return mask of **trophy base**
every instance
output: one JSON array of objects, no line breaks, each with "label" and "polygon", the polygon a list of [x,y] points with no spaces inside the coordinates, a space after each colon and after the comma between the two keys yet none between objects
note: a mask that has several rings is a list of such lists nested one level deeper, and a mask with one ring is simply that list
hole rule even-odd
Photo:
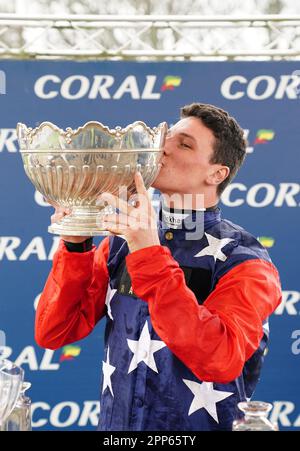
[{"label": "trophy base", "polygon": [[70,215],[64,216],[61,220],[56,223],[51,224],[48,228],[48,232],[54,234],[66,236],[105,236],[112,234],[104,228],[102,221],[104,215],[114,213],[113,207],[106,207],[102,209],[99,207],[74,207]]}]

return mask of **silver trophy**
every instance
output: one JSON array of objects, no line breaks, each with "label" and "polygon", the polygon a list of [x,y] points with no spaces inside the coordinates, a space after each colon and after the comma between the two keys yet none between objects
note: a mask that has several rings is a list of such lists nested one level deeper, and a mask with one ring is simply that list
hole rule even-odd
[{"label": "silver trophy", "polygon": [[12,411],[15,406],[19,396],[21,389],[23,381],[24,373],[23,369],[19,367],[12,362],[8,360],[0,358],[0,431],[3,424]]},{"label": "silver trophy", "polygon": [[49,226],[48,232],[61,235],[88,236],[104,235],[108,233],[101,224],[101,216],[112,211],[108,207],[95,205],[100,194],[107,192],[118,196],[120,187],[126,188],[128,198],[135,193],[134,175],[138,170],[143,177],[146,188],[154,181],[161,167],[160,163],[168,125],[164,122],[153,128],[148,127],[144,122],[137,121],[124,128],[118,127],[111,129],[99,122],[91,121],[75,130],[68,128],[64,130],[49,122],[44,122],[34,129],[28,127],[20,122],[17,126],[17,134],[26,174],[39,192],[51,203],[58,206],[71,209],[71,213],[58,222]]}]

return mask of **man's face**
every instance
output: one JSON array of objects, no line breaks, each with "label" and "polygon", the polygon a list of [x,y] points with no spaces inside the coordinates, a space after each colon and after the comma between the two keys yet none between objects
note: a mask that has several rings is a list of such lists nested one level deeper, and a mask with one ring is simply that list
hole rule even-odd
[{"label": "man's face", "polygon": [[197,193],[205,193],[205,187],[209,176],[215,167],[210,162],[213,152],[214,137],[212,131],[203,125],[199,119],[194,117],[189,117],[182,119],[169,129],[164,149],[164,154],[162,160],[162,167],[157,177],[152,186],[165,194],[171,195],[174,193],[182,194]]}]

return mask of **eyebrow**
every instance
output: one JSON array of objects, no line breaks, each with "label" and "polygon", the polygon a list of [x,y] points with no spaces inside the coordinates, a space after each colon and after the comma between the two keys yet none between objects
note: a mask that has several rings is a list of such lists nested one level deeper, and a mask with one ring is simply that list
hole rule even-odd
[{"label": "eyebrow", "polygon": [[183,132],[180,132],[179,135],[192,139],[195,143],[197,143],[196,139],[191,135]]}]

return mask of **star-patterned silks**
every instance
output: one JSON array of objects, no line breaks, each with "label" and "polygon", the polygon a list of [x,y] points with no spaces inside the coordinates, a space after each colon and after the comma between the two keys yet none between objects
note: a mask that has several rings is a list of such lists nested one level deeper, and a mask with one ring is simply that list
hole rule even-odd
[{"label": "star-patterned silks", "polygon": [[143,361],[147,366],[157,373],[158,373],[156,363],[154,357],[154,353],[166,346],[166,344],[160,340],[152,340],[150,335],[147,321],[146,321],[142,330],[139,340],[135,340],[127,339],[128,346],[134,354],[129,367],[128,374],[137,368],[138,364]]},{"label": "star-patterned silks", "polygon": [[112,366],[109,361],[109,347],[107,350],[107,360],[106,362],[102,361],[103,365],[102,364],[103,374],[103,383],[102,394],[107,387],[108,387],[112,395],[113,396],[114,396],[111,383],[111,377],[114,372],[116,369],[116,367]]},{"label": "star-patterned silks", "polygon": [[269,335],[270,332],[269,323],[267,320],[263,325],[263,330],[265,334]]},{"label": "star-patterned silks", "polygon": [[204,382],[200,383],[193,381],[183,379],[183,381],[193,393],[194,397],[189,409],[188,415],[190,416],[193,413],[202,408],[204,408],[215,421],[219,423],[216,406],[217,403],[221,401],[234,394],[235,393],[230,392],[215,390],[212,382]]},{"label": "star-patterned silks", "polygon": [[109,317],[113,320],[113,316],[112,315],[110,303],[113,297],[117,291],[116,289],[112,289],[110,286],[110,284],[108,284],[108,286],[106,296],[105,303],[107,306],[107,312]]},{"label": "star-patterned silks", "polygon": [[205,233],[205,235],[208,241],[208,245],[193,257],[213,256],[216,262],[217,259],[224,261],[228,258],[227,257],[222,251],[223,248],[229,243],[235,240],[233,239],[227,238],[219,239],[207,233]]}]

